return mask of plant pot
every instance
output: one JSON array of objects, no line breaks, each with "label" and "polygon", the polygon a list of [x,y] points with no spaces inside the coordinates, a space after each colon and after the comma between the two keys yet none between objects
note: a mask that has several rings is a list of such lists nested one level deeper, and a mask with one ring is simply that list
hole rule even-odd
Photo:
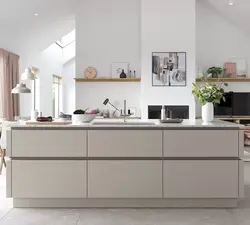
[{"label": "plant pot", "polygon": [[212,78],[218,78],[218,74],[212,74]]},{"label": "plant pot", "polygon": [[212,122],[214,118],[214,108],[213,103],[209,102],[207,103],[206,104],[202,106],[202,120],[205,122]]}]

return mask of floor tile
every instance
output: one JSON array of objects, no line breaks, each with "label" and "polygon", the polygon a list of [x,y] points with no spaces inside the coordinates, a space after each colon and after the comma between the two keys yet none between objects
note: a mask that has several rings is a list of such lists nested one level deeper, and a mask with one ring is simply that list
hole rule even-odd
[{"label": "floor tile", "polygon": [[71,210],[65,209],[13,209],[0,221],[0,225],[75,225],[77,224],[78,216],[76,212],[76,210],[72,209]]},{"label": "floor tile", "polygon": [[12,208],[12,199],[6,199],[6,171],[4,167],[2,173],[0,176],[0,219],[4,217]]},{"label": "floor tile", "polygon": [[[8,212],[12,209],[4,208],[0,208],[0,222],[2,218],[8,214]],[[1,225],[1,221],[0,223]]]},{"label": "floor tile", "polygon": [[111,225],[115,224],[120,225],[157,225],[236,225],[236,218],[233,213],[227,210],[219,209],[151,209],[153,210],[145,209],[130,210],[124,209],[118,209],[114,210],[106,209],[101,210],[94,209],[90,210],[79,210],[79,218],[78,225]]},{"label": "floor tile", "polygon": [[234,210],[234,214],[239,225],[249,225],[250,223],[250,210],[249,208],[247,209],[236,209]]}]

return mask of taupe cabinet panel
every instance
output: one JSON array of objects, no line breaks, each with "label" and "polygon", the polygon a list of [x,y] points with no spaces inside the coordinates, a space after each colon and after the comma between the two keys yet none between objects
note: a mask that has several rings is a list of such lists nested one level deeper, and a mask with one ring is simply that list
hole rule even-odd
[{"label": "taupe cabinet panel", "polygon": [[87,147],[87,131],[71,130],[12,130],[12,157],[86,157]]},{"label": "taupe cabinet panel", "polygon": [[91,198],[162,198],[162,161],[146,160],[138,160],[128,161],[116,160],[92,161],[92,160],[88,162],[88,197]]},{"label": "taupe cabinet panel", "polygon": [[86,161],[76,161],[72,160],[64,161],[56,160],[58,161],[50,160],[12,160],[12,197],[15,198],[86,198],[86,186],[87,188],[86,177],[87,173],[86,170]]},{"label": "taupe cabinet panel", "polygon": [[101,130],[93,130],[88,132],[88,155],[91,157],[162,157],[162,131],[156,130],[106,130],[108,131]]},{"label": "taupe cabinet panel", "polygon": [[169,161],[164,161],[164,169],[163,173],[164,185],[164,198],[238,198],[239,194],[238,171],[239,162],[236,160],[195,160],[173,160]]},{"label": "taupe cabinet panel", "polygon": [[164,157],[238,157],[239,155],[238,130],[166,130],[163,131],[164,143]]}]

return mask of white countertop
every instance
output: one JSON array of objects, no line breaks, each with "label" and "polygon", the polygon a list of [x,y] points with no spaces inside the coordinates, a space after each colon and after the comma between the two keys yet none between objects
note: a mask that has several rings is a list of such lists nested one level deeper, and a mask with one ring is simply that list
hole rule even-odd
[{"label": "white countertop", "polygon": [[[73,124],[63,125],[53,124],[53,122],[49,125],[35,124],[37,125],[27,125],[23,123],[19,125],[14,125],[13,124],[12,129],[20,129],[24,128],[29,129],[36,128],[36,129],[40,128],[44,129],[49,128],[55,128],[62,129],[67,128],[90,129],[96,129],[101,128],[99,129],[111,128],[109,129],[115,128],[128,129],[126,128],[155,129],[176,129],[189,128],[206,129],[217,128],[221,129],[226,128],[237,129],[243,127],[242,125],[237,124],[223,121],[216,119],[213,122],[209,123],[204,123],[201,119],[195,120],[185,120],[184,119],[182,123],[162,123],[161,124],[159,120],[141,120],[139,119],[127,120],[130,124],[131,125],[114,124],[110,124],[110,123],[120,122],[124,121],[121,119],[95,119],[95,120],[89,123],[79,124]],[[95,122],[105,122],[109,123],[109,124],[95,125],[92,124]],[[150,124],[143,125],[139,125],[140,122],[148,122],[155,123],[154,125]],[[134,124],[131,123],[136,123]]]}]

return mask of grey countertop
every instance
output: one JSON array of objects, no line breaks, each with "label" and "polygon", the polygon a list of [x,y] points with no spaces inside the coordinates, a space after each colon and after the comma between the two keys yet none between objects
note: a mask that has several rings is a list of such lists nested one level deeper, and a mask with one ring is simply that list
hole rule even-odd
[{"label": "grey countertop", "polygon": [[[90,123],[78,124],[59,125],[51,123],[50,125],[43,125],[39,124],[35,125],[27,125],[22,123],[19,125],[14,125],[10,128],[13,130],[56,130],[83,130],[87,129],[88,130],[94,130],[99,129],[104,130],[115,129],[119,130],[124,129],[148,130],[147,129],[151,130],[158,129],[166,130],[171,129],[197,129],[201,130],[206,129],[204,130],[211,129],[239,129],[244,126],[233,123],[223,121],[216,119],[210,123],[204,123],[201,119],[195,120],[185,120],[181,123],[162,123],[158,120],[141,120],[137,119],[129,120],[128,119],[129,125],[117,124],[110,124],[124,121],[120,119],[96,119]],[[107,123],[109,124],[97,125],[92,124],[96,122],[100,122]],[[149,123],[156,123],[154,124],[140,125],[141,121],[143,123],[151,122]]]}]

